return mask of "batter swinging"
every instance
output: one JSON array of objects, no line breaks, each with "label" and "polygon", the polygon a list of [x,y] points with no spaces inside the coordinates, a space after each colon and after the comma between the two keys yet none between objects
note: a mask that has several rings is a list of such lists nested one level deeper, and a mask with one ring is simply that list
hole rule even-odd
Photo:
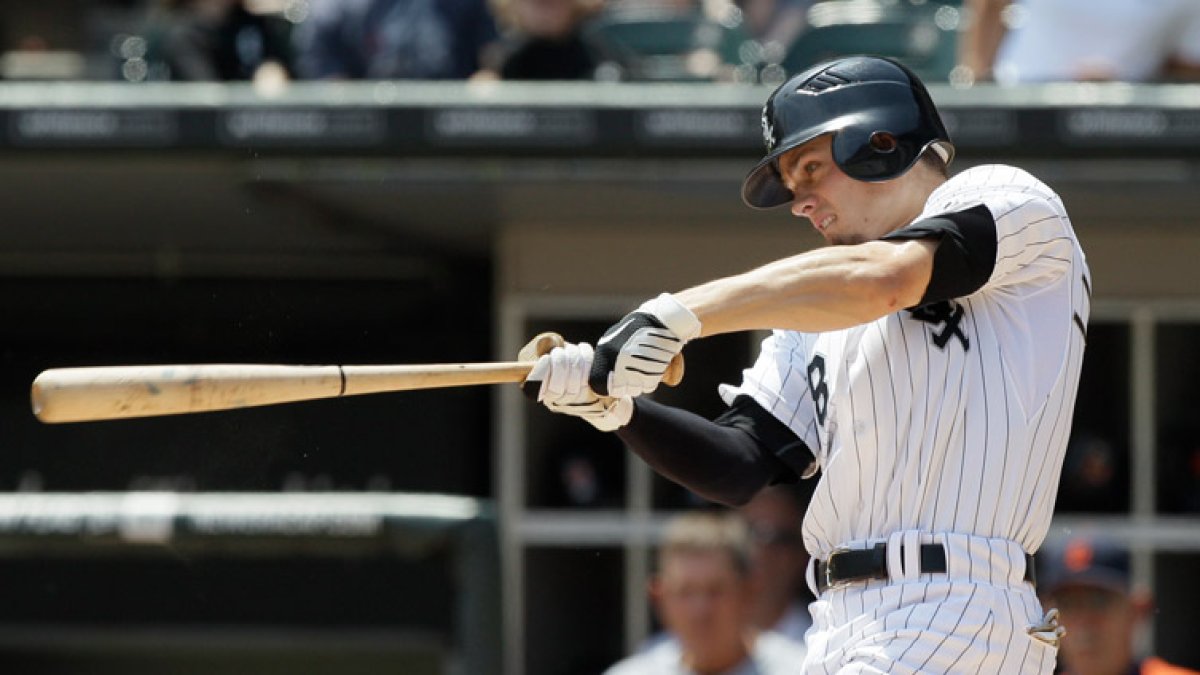
[{"label": "batter swinging", "polygon": [[[596,345],[567,345],[542,357],[529,377],[541,401],[556,412],[579,415],[600,429],[615,432],[656,470],[717,502],[740,504],[767,484],[821,475],[802,527],[812,558],[808,581],[816,594],[804,673],[1051,673],[1061,631],[1053,610],[1044,614],[1034,591],[1031,558],[1046,536],[1071,423],[1089,317],[1089,268],[1059,196],[1037,179],[1018,168],[988,164],[946,177],[955,150],[925,88],[907,68],[883,58],[853,57],[817,66],[792,78],[773,93],[762,111],[767,154],[744,181],[742,196],[751,207],[766,208],[787,203],[832,245],[648,301],[605,332]],[[693,338],[753,329],[773,329],[739,385],[721,387],[728,410],[712,421],[640,396],[656,389],[666,364]]]}]

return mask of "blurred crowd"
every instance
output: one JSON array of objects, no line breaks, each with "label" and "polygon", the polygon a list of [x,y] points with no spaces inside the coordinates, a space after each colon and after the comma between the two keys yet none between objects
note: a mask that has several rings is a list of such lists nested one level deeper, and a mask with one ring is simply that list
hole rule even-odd
[{"label": "blurred crowd", "polygon": [[[783,484],[767,489],[738,511],[697,509],[675,516],[668,522],[658,547],[655,573],[647,590],[660,630],[604,675],[691,675],[702,673],[729,675],[768,675],[793,673],[806,654],[804,635],[812,623],[807,604],[814,598],[805,581],[810,559],[802,543],[800,523],[810,493]],[[1037,555],[1036,588],[1045,607],[1055,609],[1064,628],[1055,672],[1065,675],[1197,675],[1195,671],[1169,663],[1146,647],[1145,630],[1156,609],[1153,597],[1132,575],[1132,550],[1114,540],[1102,537],[1074,535],[1049,541]]]},{"label": "blurred crowd", "polygon": [[966,86],[982,81],[1009,83],[1071,80],[1184,81],[1200,77],[1200,4],[1193,0],[534,0],[98,0],[82,4],[71,0],[49,0],[37,3],[9,3],[0,18],[3,47],[0,76],[6,79],[85,79],[141,81],[224,81],[299,79],[697,80],[775,83],[811,63],[841,54],[867,51],[900,58],[925,78]]}]

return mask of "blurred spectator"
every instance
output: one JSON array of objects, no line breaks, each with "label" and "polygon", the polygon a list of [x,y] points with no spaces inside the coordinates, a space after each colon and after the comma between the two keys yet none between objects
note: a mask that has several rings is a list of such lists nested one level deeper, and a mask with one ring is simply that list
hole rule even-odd
[{"label": "blurred spectator", "polygon": [[808,10],[812,4],[812,0],[736,0],[736,4],[741,11],[742,17],[742,27],[747,37],[755,40],[766,47],[785,52],[806,28]]},{"label": "blurred spectator", "polygon": [[965,0],[971,18],[960,42],[959,65],[951,80],[965,82],[993,79],[1003,84],[1056,81],[1152,81],[1166,79],[1194,79],[1200,77],[1200,3],[1195,0],[1023,0],[1014,4],[1007,0]]},{"label": "blurred spectator", "polygon": [[23,80],[56,80],[81,79],[88,76],[86,54],[88,31],[88,21],[95,9],[64,0],[40,0],[34,3],[7,3],[0,19],[0,78]]},{"label": "blurred spectator", "polygon": [[584,22],[599,9],[602,3],[595,0],[504,0],[496,3],[499,15],[504,18],[509,30],[504,40],[496,51],[495,63],[491,69],[497,77],[508,80],[569,80],[592,79],[599,61],[596,46],[589,42],[582,29]]},{"label": "blurred spectator", "polygon": [[498,40],[497,26],[485,0],[310,0],[309,16],[295,28],[293,41],[297,76],[310,79],[465,79],[480,70],[483,51]]},{"label": "blurred spectator", "polygon": [[1181,467],[1175,475],[1175,484],[1171,492],[1168,506],[1172,511],[1200,512],[1200,441],[1193,437],[1190,444],[1185,448],[1180,449],[1172,459]]},{"label": "blurred spectator", "polygon": [[1127,511],[1129,506],[1128,453],[1124,448],[1120,449],[1106,437],[1077,426],[1067,447],[1056,506],[1060,512],[1103,512],[1118,513]]},{"label": "blurred spectator", "polygon": [[809,557],[802,540],[801,523],[806,505],[797,486],[779,485],[762,490],[740,510],[748,525],[751,538],[751,575],[755,586],[751,612],[751,622],[757,629],[774,631],[803,646],[805,633],[811,625],[811,617],[807,609],[808,593],[805,582],[805,572]]},{"label": "blurred spectator", "polygon": [[211,81],[253,80],[268,77],[287,76],[290,66],[289,23],[282,17],[251,12],[244,0],[166,0],[167,24],[162,40],[160,57],[168,69],[167,76],[170,80]]},{"label": "blurred spectator", "polygon": [[537,474],[530,497],[533,506],[554,508],[621,508],[624,504],[624,466],[615,448],[578,438],[568,432],[553,435],[555,445],[544,461],[538,464],[543,467]]},{"label": "blurred spectator", "polygon": [[752,601],[748,533],[744,521],[735,515],[698,512],[680,516],[669,523],[659,550],[657,574],[651,584],[650,593],[660,620],[676,639],[666,640],[620,662],[607,671],[607,675],[768,675],[798,672],[805,653],[791,642],[771,632],[758,633],[748,624]]},{"label": "blurred spectator", "polygon": [[1159,506],[1163,511],[1175,513],[1200,513],[1200,426],[1190,420],[1168,425],[1159,435]]},{"label": "blurred spectator", "polygon": [[1128,551],[1111,542],[1098,539],[1073,538],[1061,546],[1047,546],[1039,556],[1042,565],[1039,588],[1047,607],[1058,607],[1061,625],[1067,630],[1058,649],[1063,673],[1069,675],[1196,675],[1196,671],[1173,666],[1156,657],[1136,658],[1134,654],[1135,637],[1140,626],[1152,612],[1153,604],[1147,593],[1132,586],[1130,574],[1130,557]]},{"label": "blurred spectator", "polygon": [[699,11],[702,5],[702,0],[608,0],[608,4],[613,11],[624,12],[636,12],[641,11],[675,13]]},{"label": "blurred spectator", "polygon": [[604,59],[597,70],[597,79],[606,80],[624,79],[638,81],[720,81],[732,79],[739,34],[736,27],[740,22],[740,10],[729,0],[607,0],[600,15],[583,30],[591,38],[596,50]]}]

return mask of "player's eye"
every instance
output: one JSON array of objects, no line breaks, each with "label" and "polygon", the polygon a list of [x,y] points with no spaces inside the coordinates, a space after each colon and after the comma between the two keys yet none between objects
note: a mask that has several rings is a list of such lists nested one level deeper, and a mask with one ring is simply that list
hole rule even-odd
[{"label": "player's eye", "polygon": [[808,183],[812,181],[814,177],[819,170],[821,165],[819,161],[813,160],[805,163],[792,165],[789,172],[785,177],[785,184],[788,189],[794,192],[798,184]]}]

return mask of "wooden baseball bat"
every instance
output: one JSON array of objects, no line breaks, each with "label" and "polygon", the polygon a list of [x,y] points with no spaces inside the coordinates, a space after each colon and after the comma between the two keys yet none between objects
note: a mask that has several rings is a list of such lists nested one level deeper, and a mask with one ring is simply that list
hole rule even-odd
[{"label": "wooden baseball bat", "polygon": [[[214,411],[364,394],[421,389],[523,382],[533,365],[532,359],[510,362],[405,365],[311,365],[211,364],[110,366],[52,369],[41,372],[32,384],[31,399],[34,415],[44,423],[94,421]],[[541,345],[532,355],[547,352],[552,338],[539,334],[519,356],[528,359],[530,346]],[[682,359],[677,355],[663,381],[673,385],[682,378]]]},{"label": "wooden baseball bat", "polygon": [[473,385],[522,382],[533,366],[530,362],[407,365],[308,365],[219,364],[114,366],[53,369],[42,372],[33,382],[31,393],[33,412],[41,422],[52,423],[105,420],[202,412],[383,392]]}]

